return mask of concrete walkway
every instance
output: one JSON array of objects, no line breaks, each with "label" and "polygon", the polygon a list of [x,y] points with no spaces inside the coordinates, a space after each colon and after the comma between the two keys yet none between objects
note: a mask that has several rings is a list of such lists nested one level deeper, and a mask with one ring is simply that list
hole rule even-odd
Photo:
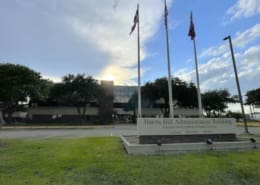
[{"label": "concrete walkway", "polygon": [[[75,126],[47,127],[3,127],[0,131],[0,138],[57,138],[55,137],[62,138],[85,137],[92,137],[109,136],[132,135],[137,135],[136,125],[110,125],[108,126]],[[259,135],[260,133],[260,127],[249,127],[249,131],[254,134],[258,133]],[[237,129],[236,133],[239,134],[244,133],[244,128],[242,127],[237,127]]]}]

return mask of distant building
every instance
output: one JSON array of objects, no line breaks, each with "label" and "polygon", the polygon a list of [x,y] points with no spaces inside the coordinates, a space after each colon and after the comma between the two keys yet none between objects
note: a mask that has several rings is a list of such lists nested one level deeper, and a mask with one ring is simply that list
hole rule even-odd
[{"label": "distant building", "polygon": [[[128,103],[133,94],[137,91],[137,86],[132,86],[114,85],[113,81],[100,81],[100,85],[105,90],[99,103],[93,102],[87,108],[86,113],[86,117],[89,122],[107,123],[113,120],[117,119],[117,121],[121,123],[129,121],[134,114],[134,110],[129,110]],[[28,118],[27,122],[63,122],[76,122],[80,121],[77,111],[75,107],[63,106],[55,105],[57,106],[48,105],[43,106],[34,106],[27,109],[27,118]],[[147,106],[142,106],[143,117],[162,117],[163,113],[159,107]],[[175,108],[174,111],[175,116],[184,117],[194,117],[198,116],[198,109]]]},{"label": "distant building", "polygon": [[251,105],[251,111],[252,119],[256,120],[260,120],[260,105]]},{"label": "distant building", "polygon": [[[253,105],[244,105],[245,114],[251,119],[258,120],[260,120],[260,105],[255,105],[251,104]],[[241,113],[241,107],[240,103],[228,103],[228,108],[225,110],[226,112],[229,111],[237,113]]]},{"label": "distant building", "polygon": [[102,96],[100,98],[99,111],[99,115],[101,119],[102,122],[111,122],[112,120],[113,111],[114,107],[113,105],[114,93],[114,88],[113,81],[101,81],[101,88],[105,89],[104,90]]},{"label": "distant building", "polygon": [[137,90],[137,86],[120,86],[116,85],[115,87],[114,85],[114,103],[127,103],[131,97]]}]

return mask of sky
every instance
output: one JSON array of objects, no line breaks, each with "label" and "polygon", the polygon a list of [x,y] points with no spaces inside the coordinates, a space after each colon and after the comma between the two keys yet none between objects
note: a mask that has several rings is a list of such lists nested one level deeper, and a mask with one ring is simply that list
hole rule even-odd
[{"label": "sky", "polygon": [[[137,34],[136,30],[129,36],[137,4],[139,3],[141,51],[141,83],[144,84],[149,81],[153,81],[158,78],[167,76],[167,59],[164,20],[164,0],[158,0],[37,0],[0,0],[0,63],[7,63],[22,64],[40,73],[45,78],[58,82],[67,74],[83,74],[90,75],[99,80],[113,80],[116,85],[137,85]],[[171,71],[174,77],[178,77],[188,82],[196,82],[193,43],[188,36],[188,32],[190,21],[190,14],[192,10],[196,34],[196,39],[198,58],[199,74],[202,92],[215,89],[228,89],[233,95],[237,93],[234,71],[228,42],[222,39],[228,35],[232,37],[233,44],[240,83],[242,94],[260,87],[260,0],[220,0],[216,1],[200,0],[167,0],[168,10],[169,39],[171,64]]]}]

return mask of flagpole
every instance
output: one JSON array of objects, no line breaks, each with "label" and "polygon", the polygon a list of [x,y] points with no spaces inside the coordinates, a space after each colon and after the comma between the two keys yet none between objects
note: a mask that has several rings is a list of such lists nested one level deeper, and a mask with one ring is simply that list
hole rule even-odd
[{"label": "flagpole", "polygon": [[167,53],[168,69],[168,83],[169,99],[169,103],[170,113],[169,117],[172,118],[174,117],[173,105],[172,90],[172,78],[171,71],[170,56],[169,43],[168,32],[167,17],[168,13],[167,10],[166,0],[165,1],[165,19],[166,41]]},{"label": "flagpole", "polygon": [[195,65],[196,69],[196,73],[197,89],[197,93],[198,105],[199,113],[199,117],[203,117],[202,106],[201,98],[200,87],[199,78],[198,67],[197,56],[196,43],[195,39],[196,35],[194,25],[192,15],[192,11],[190,14],[190,26],[188,36],[190,36],[193,41],[194,51]]},{"label": "flagpole", "polygon": [[140,40],[139,21],[140,21],[139,16],[139,4],[137,4],[138,18],[137,27],[138,35],[137,39],[138,45],[138,117],[140,118],[142,117],[141,104],[141,90],[140,75]]},{"label": "flagpole", "polygon": [[197,56],[197,52],[195,38],[193,39],[194,51],[194,56],[195,60],[196,72],[197,88],[198,105],[199,109],[199,117],[202,117],[203,116],[202,107],[201,95],[200,90],[200,83],[199,78],[198,67]]}]

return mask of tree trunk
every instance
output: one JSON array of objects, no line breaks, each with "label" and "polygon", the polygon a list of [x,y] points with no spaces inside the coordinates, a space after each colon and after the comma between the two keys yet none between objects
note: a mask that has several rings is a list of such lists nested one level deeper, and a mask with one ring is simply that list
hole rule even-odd
[{"label": "tree trunk", "polygon": [[9,125],[12,121],[12,112],[11,111],[7,111],[7,122]]},{"label": "tree trunk", "polygon": [[2,116],[4,122],[7,124],[10,124],[11,122],[12,116],[12,112],[9,110],[4,110],[3,109],[2,114],[3,118]]},{"label": "tree trunk", "polygon": [[82,108],[82,111],[80,106],[77,106],[77,111],[80,117],[81,121],[81,123],[84,123],[86,115],[86,106],[85,104]]},{"label": "tree trunk", "polygon": [[87,105],[84,105],[82,114],[82,118],[85,122],[86,118],[86,111]]},{"label": "tree trunk", "polygon": [[214,117],[218,117],[216,115],[216,111],[214,109],[213,113]]},{"label": "tree trunk", "polygon": [[206,109],[206,116],[209,117],[210,117],[210,111]]},{"label": "tree trunk", "polygon": [[161,106],[161,110],[164,116],[165,117],[169,117],[169,109],[168,105],[164,104],[162,105]]},{"label": "tree trunk", "polygon": [[133,117],[132,121],[133,123],[137,123],[136,114],[136,108],[134,108],[133,111]]},{"label": "tree trunk", "polygon": [[0,111],[0,127],[5,124],[5,122],[3,118],[3,111]]}]

